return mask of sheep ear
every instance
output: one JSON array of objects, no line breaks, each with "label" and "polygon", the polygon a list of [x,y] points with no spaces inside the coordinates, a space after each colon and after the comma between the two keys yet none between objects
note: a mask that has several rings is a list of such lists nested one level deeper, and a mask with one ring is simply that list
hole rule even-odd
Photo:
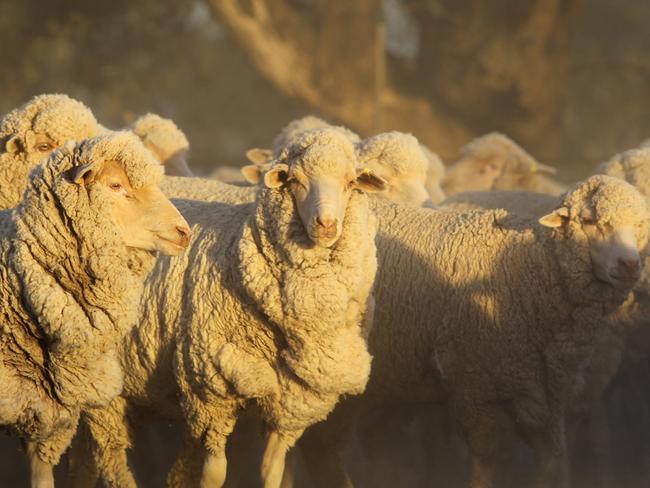
[{"label": "sheep ear", "polygon": [[24,143],[18,135],[13,135],[6,141],[5,145],[5,149],[7,153],[13,154],[17,154],[24,149]]},{"label": "sheep ear", "polygon": [[272,166],[264,175],[264,180],[265,186],[272,189],[280,187],[284,185],[288,179],[289,173],[289,168],[287,164],[283,163],[277,163]]},{"label": "sheep ear", "polygon": [[76,184],[81,185],[87,185],[94,182],[97,172],[96,164],[92,162],[90,163],[75,167],[69,170],[67,176],[68,180]]},{"label": "sheep ear", "polygon": [[260,181],[262,177],[262,169],[261,165],[256,164],[247,165],[243,166],[240,170],[245,180],[252,184],[257,185]]},{"label": "sheep ear", "polygon": [[383,178],[374,173],[371,169],[367,168],[357,169],[357,175],[355,184],[355,188],[371,193],[385,190],[387,186],[387,181]]},{"label": "sheep ear", "polygon": [[262,165],[266,163],[270,160],[272,153],[270,149],[254,148],[247,151],[246,154],[247,159],[254,164],[258,165]]},{"label": "sheep ear", "polygon": [[538,221],[541,225],[550,228],[556,228],[560,227],[568,220],[569,216],[569,212],[568,208],[563,206],[558,208],[554,210],[550,213],[540,218]]}]

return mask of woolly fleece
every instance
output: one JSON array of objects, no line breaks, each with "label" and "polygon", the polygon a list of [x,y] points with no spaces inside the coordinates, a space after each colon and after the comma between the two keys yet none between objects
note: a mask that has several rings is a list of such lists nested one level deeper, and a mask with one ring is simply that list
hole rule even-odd
[{"label": "woolly fleece", "polygon": [[[375,361],[366,393],[355,402],[368,406],[398,402],[436,402],[446,400],[464,429],[473,455],[481,458],[488,469],[501,454],[498,440],[502,427],[501,419],[509,417],[535,446],[550,446],[550,451],[538,451],[546,461],[548,486],[559,486],[566,455],[563,422],[567,405],[581,387],[582,369],[591,357],[600,331],[607,327],[607,315],[623,302],[628,294],[596,279],[583,232],[577,218],[585,205],[592,205],[597,220],[617,225],[623,222],[637,225],[647,233],[647,210],[645,200],[628,183],[604,176],[595,176],[578,184],[560,201],[569,208],[571,221],[565,229],[552,230],[539,225],[535,219],[521,219],[502,210],[459,212],[448,209],[435,210],[400,208],[376,201],[371,204],[379,220],[378,245],[379,264],[375,294],[376,301],[375,320],[369,343]],[[318,452],[303,452],[314,462],[333,456],[321,447],[328,443],[316,441]],[[329,431],[346,429],[326,423],[322,430]]]},{"label": "woolly fleece", "polygon": [[[179,208],[197,236],[184,256],[173,259],[160,258],[145,288],[141,308],[141,323],[124,343],[121,355],[126,375],[124,393],[109,408],[93,412],[88,424],[96,442],[96,459],[106,483],[132,485],[123,456],[115,454],[115,445],[124,449],[130,445],[126,416],[129,409],[142,407],[169,415],[178,415],[178,397],[191,438],[202,441],[210,452],[221,452],[241,407],[252,401],[260,407],[266,424],[293,443],[308,425],[325,418],[341,395],[362,393],[369,374],[371,358],[365,345],[374,306],[371,294],[376,269],[375,222],[365,195],[353,191],[347,208],[341,237],[330,249],[313,245],[305,232],[289,190],[283,187],[273,190],[261,188],[254,203],[233,206],[213,202],[177,201]],[[282,152],[285,162],[300,165],[307,175],[327,173],[330,168],[355,161],[353,146],[338,130],[328,129],[306,132]],[[183,479],[185,466],[177,464],[171,477]]]},{"label": "woolly fleece", "polygon": [[23,151],[16,154],[7,151],[7,142],[14,137],[18,137],[22,146],[29,148],[33,146],[36,135],[47,135],[56,147],[63,146],[69,139],[78,141],[97,134],[99,129],[92,112],[82,103],[62,94],[48,94],[37,96],[5,115],[0,124],[0,209],[13,208],[19,203],[30,172],[42,159],[42,155]]},{"label": "woolly fleece", "polygon": [[106,405],[122,389],[122,376],[115,349],[118,342],[135,322],[140,294],[144,280],[154,261],[150,253],[125,247],[116,227],[108,217],[110,206],[99,185],[77,185],[68,180],[69,170],[88,164],[100,165],[107,160],[117,161],[124,169],[134,187],[158,181],[163,171],[135,136],[123,132],[114,135],[87,140],[76,146],[71,144],[53,153],[48,161],[34,169],[23,200],[15,210],[2,212],[0,227],[2,232],[0,278],[0,302],[2,333],[0,340],[0,421],[23,438],[37,442],[39,458],[54,465],[74,434],[79,409]]}]

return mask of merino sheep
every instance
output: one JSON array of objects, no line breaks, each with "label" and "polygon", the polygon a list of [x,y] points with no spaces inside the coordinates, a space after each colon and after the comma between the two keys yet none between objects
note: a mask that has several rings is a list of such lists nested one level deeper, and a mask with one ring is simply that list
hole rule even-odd
[{"label": "merino sheep", "polygon": [[17,205],[27,184],[29,173],[37,164],[48,157],[54,149],[63,145],[69,140],[80,140],[96,135],[99,129],[92,112],[82,103],[62,94],[47,94],[34,97],[24,104],[5,115],[0,122],[0,210],[12,208]]},{"label": "merino sheep", "polygon": [[[141,408],[184,417],[187,427],[185,452],[205,451],[200,486],[221,486],[226,473],[225,444],[241,408],[248,403],[256,403],[270,431],[261,470],[265,486],[279,486],[286,452],[307,426],[326,417],[342,394],[358,394],[364,390],[371,363],[365,344],[374,309],[371,294],[376,266],[375,222],[364,195],[357,190],[373,191],[383,187],[383,181],[367,172],[356,173],[356,159],[352,143],[336,129],[327,128],[304,132],[288,145],[273,168],[264,175],[265,186],[258,190],[256,203],[232,206],[192,201],[177,202],[198,235],[186,257],[174,261],[160,259],[146,287],[141,308],[142,321],[123,345],[121,358],[127,372],[124,393],[106,409],[90,411],[86,421],[93,438],[93,452],[102,477],[110,486],[129,487],[135,484],[126,464],[125,449],[131,444],[126,414]],[[190,465],[202,456],[181,456],[169,478],[174,486],[192,486]]]},{"label": "merino sheep", "polygon": [[505,135],[497,133],[490,133],[476,139],[461,149],[461,159],[452,165],[448,167],[443,182],[443,189],[446,195],[450,196],[463,191],[512,190],[518,189],[550,194],[556,196],[567,190],[565,186],[547,176],[556,174],[555,168],[539,163],[519,146]]},{"label": "merino sheep", "polygon": [[184,134],[172,120],[164,118],[152,113],[148,113],[140,117],[127,128],[139,137],[145,145],[164,166],[166,174],[172,176],[194,176],[186,161],[189,150],[189,142]]},{"label": "merino sheep", "polygon": [[1,252],[0,279],[0,326],[0,422],[26,441],[31,464],[32,487],[53,487],[52,469],[75,432],[79,410],[106,406],[122,389],[122,373],[116,355],[117,344],[134,324],[143,283],[154,262],[152,250],[176,255],[188,244],[189,230],[185,221],[156,186],[163,175],[160,167],[134,135],[123,133],[86,140],[75,147],[72,143],[57,151],[33,171],[22,201],[14,210],[0,212]]},{"label": "merino sheep", "polygon": [[[366,407],[394,402],[446,402],[464,430],[473,459],[472,487],[491,487],[504,448],[499,441],[504,420],[514,423],[538,456],[537,486],[554,487],[567,486],[567,462],[564,420],[568,404],[581,384],[582,368],[589,362],[600,333],[607,325],[608,314],[624,301],[640,273],[639,251],[647,244],[648,212],[644,198],[629,184],[608,176],[595,176],[579,183],[558,201],[552,211],[538,220],[518,218],[502,210],[464,213],[446,209],[432,211],[398,208],[375,202],[373,207],[379,220],[378,246],[379,264],[375,295],[377,306],[369,346],[374,357],[371,378],[364,396],[355,400]],[[348,478],[335,468],[337,462],[331,447],[344,442],[327,441],[327,437],[347,430],[328,421],[303,435],[303,453],[308,465],[327,466],[330,477],[320,479],[320,485],[332,487]],[[351,405],[347,400],[339,408]]]},{"label": "merino sheep", "polygon": [[433,206],[433,203],[439,203],[444,197],[440,188],[436,195],[436,200],[432,201],[426,187],[428,170],[431,156],[427,154],[414,136],[396,131],[392,131],[373,136],[357,143],[357,152],[359,161],[362,166],[370,168],[374,173],[382,177],[387,183],[387,190],[376,195],[380,198],[396,203],[409,206]]}]

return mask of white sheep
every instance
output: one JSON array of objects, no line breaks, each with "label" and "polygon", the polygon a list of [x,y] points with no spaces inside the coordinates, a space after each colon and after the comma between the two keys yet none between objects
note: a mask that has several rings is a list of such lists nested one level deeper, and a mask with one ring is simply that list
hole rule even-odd
[{"label": "white sheep", "polygon": [[376,196],[399,204],[418,207],[423,206],[431,206],[435,203],[439,203],[444,197],[439,185],[432,200],[427,189],[427,179],[430,162],[435,162],[436,155],[425,150],[413,135],[394,131],[376,135],[356,143],[359,162],[363,167],[367,167],[387,181],[387,190]]},{"label": "white sheep", "polygon": [[26,441],[31,464],[32,487],[53,487],[52,469],[75,432],[79,411],[107,405],[122,389],[122,373],[116,355],[117,344],[134,324],[143,283],[154,263],[153,250],[176,255],[188,244],[189,230],[185,221],[156,186],[163,175],[160,167],[134,135],[123,133],[86,140],[76,146],[72,143],[57,151],[33,171],[22,201],[14,210],[0,212],[1,243],[0,288],[1,327],[0,346],[0,422]]},{"label": "white sheep", "polygon": [[566,186],[548,177],[556,174],[555,168],[539,163],[518,145],[506,136],[499,133],[489,133],[472,141],[461,149],[461,159],[447,168],[443,183],[444,193],[448,196],[464,191],[509,190],[514,190],[518,189],[558,195],[566,191]]},{"label": "white sheep", "polygon": [[187,163],[187,158],[189,150],[189,142],[183,132],[172,120],[161,117],[156,114],[148,113],[138,118],[126,129],[131,131],[139,137],[147,148],[152,152],[158,161],[164,166],[166,174],[172,176],[194,176]]},{"label": "white sheep", "polygon": [[82,103],[62,94],[47,94],[34,97],[24,104],[5,115],[0,122],[0,210],[14,207],[18,204],[25,189],[30,171],[40,162],[47,158],[53,150],[71,140],[80,140],[96,135],[99,129],[92,112]]},{"label": "white sheep", "polygon": [[[567,486],[567,460],[564,424],[567,407],[580,387],[582,370],[590,361],[601,331],[608,327],[608,314],[624,302],[640,272],[639,250],[647,243],[648,211],[644,198],[629,184],[606,176],[595,176],[579,183],[557,202],[554,209],[540,220],[519,218],[502,210],[462,212],[445,209],[436,210],[400,209],[376,202],[373,206],[379,220],[378,245],[379,264],[375,295],[377,306],[369,346],[375,360],[366,393],[356,403],[369,407],[397,402],[446,402],[460,423],[467,438],[473,461],[472,487],[490,486],[505,448],[499,443],[505,420],[514,423],[538,456],[538,486]],[[337,464],[331,446],[317,438],[324,432],[331,436],[347,430],[328,421],[318,430],[305,432],[303,453],[309,465],[329,466],[333,478],[319,480],[320,486],[338,486],[330,480],[347,478],[332,468]]]},{"label": "white sheep", "polygon": [[[307,426],[324,418],[343,394],[358,394],[364,390],[371,363],[365,344],[373,309],[371,294],[376,266],[374,217],[368,210],[367,198],[358,191],[382,189],[383,181],[368,172],[357,173],[353,144],[336,129],[326,128],[304,132],[288,145],[274,166],[264,176],[265,186],[259,189],[256,202],[237,206],[193,201],[177,202],[198,236],[188,253],[178,260],[160,259],[143,295],[140,324],[124,343],[121,358],[127,372],[124,393],[107,408],[88,413],[87,423],[94,440],[94,453],[101,476],[111,486],[135,486],[125,461],[124,451],[131,443],[126,415],[139,407],[184,418],[187,426],[185,452],[204,451],[201,486],[220,486],[226,474],[225,444],[242,406],[251,403],[258,405],[269,432],[261,471],[265,486],[279,486],[286,452]],[[181,456],[169,478],[174,486],[192,486],[188,456]]]}]

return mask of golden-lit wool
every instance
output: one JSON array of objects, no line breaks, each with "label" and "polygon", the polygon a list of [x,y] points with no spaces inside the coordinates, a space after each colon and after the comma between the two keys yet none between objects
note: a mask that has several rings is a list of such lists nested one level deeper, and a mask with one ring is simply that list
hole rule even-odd
[{"label": "golden-lit wool", "polygon": [[197,177],[189,178],[183,177],[165,176],[161,182],[160,187],[167,197],[177,199],[194,200],[208,202],[213,201],[233,204],[251,202],[255,199],[256,189],[250,186],[244,187],[228,184],[217,180]]},{"label": "golden-lit wool", "polygon": [[[374,359],[370,382],[360,402],[369,407],[396,402],[447,402],[464,429],[473,455],[482,458],[487,478],[500,453],[493,450],[501,433],[510,430],[501,423],[507,417],[539,445],[554,446],[550,451],[542,449],[537,453],[550,464],[540,463],[541,479],[547,476],[548,486],[561,486],[562,464],[566,462],[563,422],[566,410],[582,385],[583,367],[587,367],[603,331],[609,327],[608,315],[625,301],[629,291],[612,287],[596,277],[585,235],[578,217],[585,208],[595,211],[595,219],[617,226],[624,224],[639,229],[639,247],[647,237],[647,206],[642,196],[629,184],[604,176],[596,176],[578,184],[555,204],[569,207],[570,221],[561,229],[549,229],[538,224],[536,219],[525,219],[502,210],[459,212],[449,209],[430,210],[401,208],[375,201],[372,205],[379,221],[377,244],[379,260],[375,297],[377,305],[369,346]],[[332,457],[318,440],[305,445],[320,447],[311,452],[302,452],[313,462],[330,462]],[[347,431],[327,422],[321,431]],[[475,484],[490,483],[476,471]]]},{"label": "golden-lit wool", "polygon": [[426,203],[430,204],[430,196],[426,186],[430,159],[418,141],[413,135],[395,131],[374,135],[356,144],[360,166],[369,168],[387,181],[387,191],[377,194],[377,198],[382,198],[399,204],[419,207]]},{"label": "golden-lit wool", "polygon": [[314,129],[331,128],[333,127],[342,132],[352,143],[356,143],[360,141],[360,137],[352,131],[342,126],[335,126],[324,120],[312,115],[308,115],[299,119],[294,120],[288,123],[274,139],[272,145],[272,157],[277,158],[285,147],[299,135],[300,133]]},{"label": "golden-lit wool", "polygon": [[461,159],[448,167],[443,182],[443,189],[446,195],[450,196],[463,191],[512,190],[525,190],[558,195],[566,191],[566,187],[560,183],[547,176],[555,174],[555,169],[538,162],[522,148],[505,135],[498,133],[489,133],[474,140],[461,149]]},{"label": "golden-lit wool", "polygon": [[192,176],[192,172],[187,165],[186,158],[190,148],[189,141],[184,133],[172,120],[161,117],[156,114],[148,113],[140,117],[127,128],[139,137],[144,144],[165,167],[166,174],[174,176]]},{"label": "golden-lit wool", "polygon": [[[69,140],[79,141],[97,134],[99,129],[92,112],[82,103],[62,94],[48,94],[37,96],[5,115],[0,123],[0,209],[12,208],[18,204],[26,185],[30,171],[38,164],[48,157],[52,150],[63,145]],[[34,147],[41,140],[48,143],[51,149],[40,152]]]},{"label": "golden-lit wool", "polygon": [[123,377],[116,353],[117,344],[135,323],[143,283],[154,262],[151,252],[126,247],[121,234],[111,217],[112,207],[104,192],[95,185],[85,186],[71,181],[71,171],[89,164],[98,170],[106,160],[118,162],[134,187],[159,181],[163,171],[135,136],[124,133],[87,140],[77,145],[70,144],[54,152],[49,159],[33,170],[23,200],[14,210],[0,213],[1,245],[0,292],[0,421],[24,439],[35,444],[38,457],[50,465],[55,465],[75,431],[79,410],[108,404],[122,389]]},{"label": "golden-lit wool", "polygon": [[[325,418],[342,395],[362,393],[368,378],[371,358],[366,343],[373,307],[371,295],[376,268],[375,223],[366,196],[353,190],[347,206],[341,237],[329,248],[314,245],[303,226],[291,191],[285,186],[276,189],[258,188],[256,202],[235,205],[187,200],[176,202],[197,236],[183,257],[172,259],[159,259],[144,291],[141,307],[141,323],[123,344],[122,359],[126,372],[124,394],[108,408],[92,412],[88,424],[98,446],[94,454],[103,479],[108,485],[132,486],[134,481],[117,450],[129,447],[128,409],[144,406],[167,415],[183,416],[194,443],[203,443],[208,452],[221,452],[243,405],[255,402],[269,428],[294,442],[306,427]],[[354,173],[354,146],[337,131],[326,129],[299,135],[296,142],[284,148],[282,158],[290,165],[299,165],[305,174],[324,173],[347,164]],[[195,474],[182,458],[177,463],[171,477],[186,481]]]},{"label": "golden-lit wool", "polygon": [[642,148],[632,149],[613,156],[610,160],[600,165],[596,169],[596,173],[606,174],[620,178],[635,186],[641,193],[650,198],[650,147],[640,147]]}]

